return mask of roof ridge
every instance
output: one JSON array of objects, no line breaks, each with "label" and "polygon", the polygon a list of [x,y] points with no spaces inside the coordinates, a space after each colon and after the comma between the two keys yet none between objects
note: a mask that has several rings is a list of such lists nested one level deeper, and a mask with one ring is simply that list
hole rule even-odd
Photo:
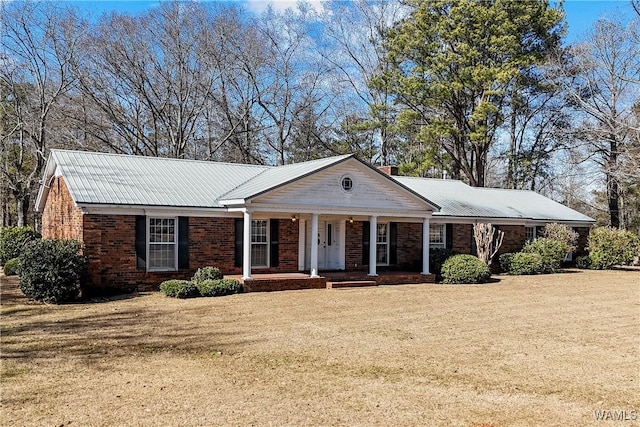
[{"label": "roof ridge", "polygon": [[224,162],[207,160],[191,159],[151,156],[147,156],[134,154],[112,153],[89,151],[79,150],[57,149],[51,149],[52,152],[78,153],[105,156],[144,159],[151,159],[163,161],[171,161],[184,162],[208,164],[212,164],[236,166],[244,166],[260,168],[274,168],[274,166],[267,165],[249,164],[244,163]]}]

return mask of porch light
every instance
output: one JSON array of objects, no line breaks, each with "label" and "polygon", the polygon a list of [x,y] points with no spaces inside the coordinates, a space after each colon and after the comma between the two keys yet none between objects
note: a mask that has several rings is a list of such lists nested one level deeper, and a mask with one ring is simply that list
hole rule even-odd
[{"label": "porch light", "polygon": [[354,222],[353,217],[349,217],[348,222],[349,220],[350,225],[351,224]]},{"label": "porch light", "polygon": [[291,216],[291,221],[295,223],[297,220],[298,219],[296,215],[295,214]]}]

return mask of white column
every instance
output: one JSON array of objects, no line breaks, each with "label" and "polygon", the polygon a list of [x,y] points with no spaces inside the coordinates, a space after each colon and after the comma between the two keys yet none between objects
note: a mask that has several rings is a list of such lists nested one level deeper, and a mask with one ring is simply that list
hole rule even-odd
[{"label": "white column", "polygon": [[422,245],[423,251],[422,270],[422,274],[430,274],[429,257],[429,252],[430,248],[429,243],[430,239],[429,232],[430,229],[429,218],[423,218],[423,238]]},{"label": "white column", "polygon": [[299,233],[298,268],[299,271],[303,271],[305,267],[306,237],[306,220],[299,219]]},{"label": "white column", "polygon": [[251,213],[248,209],[244,211],[243,226],[243,280],[251,280],[251,224],[252,220],[251,217]]},{"label": "white column", "polygon": [[319,277],[318,272],[318,214],[312,214],[311,235],[311,251],[310,258],[311,256],[310,265],[310,277],[314,278]]},{"label": "white column", "polygon": [[370,216],[370,220],[369,255],[369,276],[377,276],[376,268],[377,260],[377,216]]}]

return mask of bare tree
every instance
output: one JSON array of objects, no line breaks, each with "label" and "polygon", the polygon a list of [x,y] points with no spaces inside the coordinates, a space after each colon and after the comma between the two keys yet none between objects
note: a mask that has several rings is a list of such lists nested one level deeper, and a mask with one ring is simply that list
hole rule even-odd
[{"label": "bare tree", "polygon": [[504,232],[495,228],[489,223],[478,223],[473,225],[473,230],[478,256],[485,264],[490,265],[493,258],[497,253],[502,244]]},{"label": "bare tree", "polygon": [[[0,133],[2,167],[0,173],[5,184],[15,200],[18,225],[26,225],[30,204],[39,182],[51,144],[53,127],[64,130],[63,124],[53,118],[59,113],[60,101],[73,87],[75,80],[71,67],[71,61],[81,29],[70,11],[61,9],[54,4],[46,2],[1,2],[0,6],[2,13],[2,50],[0,54],[0,101],[2,111]],[[56,133],[56,144],[62,144],[62,133]]]}]

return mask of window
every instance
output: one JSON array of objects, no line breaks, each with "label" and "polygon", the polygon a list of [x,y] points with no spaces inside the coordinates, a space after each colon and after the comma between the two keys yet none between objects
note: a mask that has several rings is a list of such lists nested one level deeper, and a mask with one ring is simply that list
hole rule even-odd
[{"label": "window", "polygon": [[350,192],[353,188],[353,181],[351,177],[347,176],[346,176],[342,178],[341,183],[343,190],[347,191],[345,192]]},{"label": "window", "polygon": [[429,235],[430,248],[440,248],[444,249],[446,245],[445,234],[445,224],[430,224]]},{"label": "window", "polygon": [[389,224],[385,223],[377,224],[376,243],[377,265],[388,265],[389,261]]},{"label": "window", "polygon": [[251,261],[252,267],[268,267],[268,241],[269,243],[268,234],[268,220],[253,220],[251,226]]},{"label": "window", "polygon": [[536,227],[525,227],[525,241],[528,242],[534,240],[536,237]]},{"label": "window", "polygon": [[148,268],[154,270],[176,270],[176,257],[177,247],[176,218],[148,218]]}]

